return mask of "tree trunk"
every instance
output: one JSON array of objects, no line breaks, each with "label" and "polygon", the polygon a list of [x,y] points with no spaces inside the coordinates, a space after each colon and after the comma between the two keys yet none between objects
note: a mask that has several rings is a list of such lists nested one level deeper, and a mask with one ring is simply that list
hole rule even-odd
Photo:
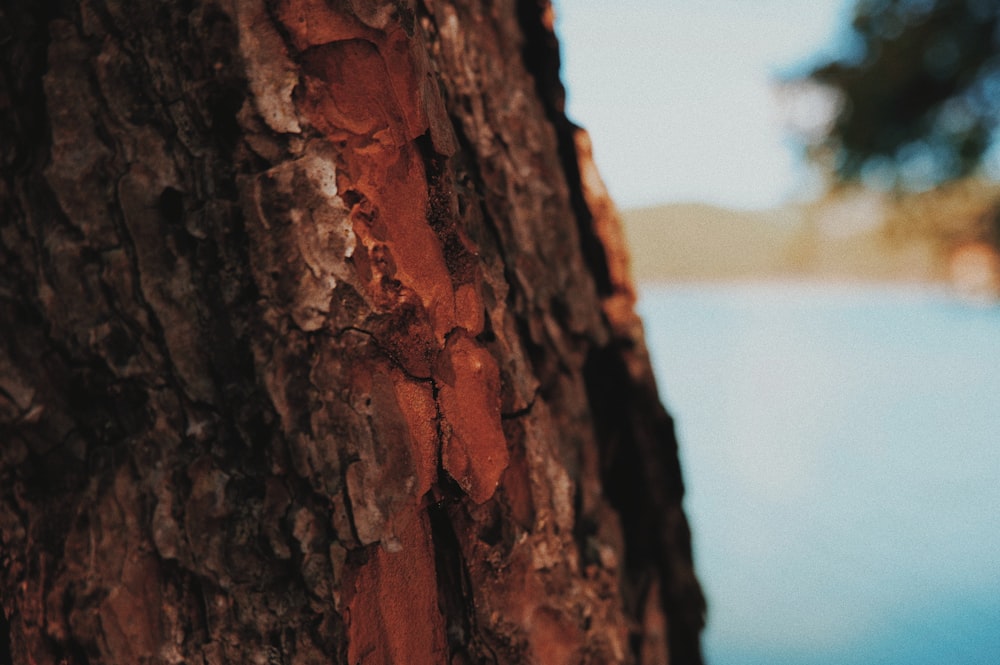
[{"label": "tree trunk", "polygon": [[0,9],[0,322],[0,663],[698,663],[703,601],[692,568],[672,422],[659,403],[643,342],[617,216],[592,163],[586,134],[565,119],[551,9],[546,1],[243,0],[14,2]]}]

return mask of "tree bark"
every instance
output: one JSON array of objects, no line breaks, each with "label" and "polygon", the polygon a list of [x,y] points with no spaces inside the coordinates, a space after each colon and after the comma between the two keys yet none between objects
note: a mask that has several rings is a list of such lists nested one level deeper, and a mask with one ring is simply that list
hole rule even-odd
[{"label": "tree bark", "polygon": [[565,119],[551,7],[544,1],[241,0],[14,2],[0,10],[0,434],[0,663],[697,663],[704,604],[692,567],[672,421],[660,405],[644,346],[618,220],[594,167],[586,134]]}]

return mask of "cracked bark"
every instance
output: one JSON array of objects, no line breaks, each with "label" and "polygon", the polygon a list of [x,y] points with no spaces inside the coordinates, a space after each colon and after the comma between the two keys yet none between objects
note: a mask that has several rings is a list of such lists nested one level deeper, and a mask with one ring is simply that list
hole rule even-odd
[{"label": "cracked bark", "polygon": [[692,568],[672,423],[656,397],[616,214],[593,167],[586,135],[564,118],[551,8],[543,1],[380,2],[301,0],[34,3],[15,0],[0,12],[0,555],[0,663],[606,663],[698,663],[703,601]]}]

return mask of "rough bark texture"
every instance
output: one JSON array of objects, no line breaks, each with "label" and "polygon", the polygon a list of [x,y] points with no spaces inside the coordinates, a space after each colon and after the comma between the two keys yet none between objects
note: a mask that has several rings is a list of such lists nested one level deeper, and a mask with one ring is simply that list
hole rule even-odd
[{"label": "rough bark texture", "polygon": [[14,2],[0,9],[0,547],[0,663],[698,663],[703,602],[692,568],[672,422],[659,404],[644,347],[618,221],[592,164],[587,136],[563,115],[551,9],[545,1],[242,0]]}]

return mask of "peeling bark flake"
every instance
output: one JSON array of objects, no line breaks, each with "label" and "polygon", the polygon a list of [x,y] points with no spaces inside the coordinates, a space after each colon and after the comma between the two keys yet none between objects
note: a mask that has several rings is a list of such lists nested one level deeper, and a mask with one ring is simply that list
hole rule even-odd
[{"label": "peeling bark flake", "polygon": [[486,350],[480,347],[462,331],[457,331],[450,339],[441,360],[437,375],[442,377],[438,397],[443,421],[448,425],[442,444],[442,464],[444,469],[476,503],[483,503],[493,495],[509,460],[506,440],[501,427],[499,371],[496,362]]},{"label": "peeling bark flake", "polygon": [[398,514],[397,529],[400,545],[397,552],[389,552],[379,547],[372,547],[370,560],[358,570],[351,584],[354,593],[347,603],[350,618],[348,626],[348,662],[361,665],[390,665],[396,663],[407,663],[415,665],[438,665],[446,660],[446,646],[443,621],[438,606],[435,566],[429,521],[426,512],[413,509]]}]

